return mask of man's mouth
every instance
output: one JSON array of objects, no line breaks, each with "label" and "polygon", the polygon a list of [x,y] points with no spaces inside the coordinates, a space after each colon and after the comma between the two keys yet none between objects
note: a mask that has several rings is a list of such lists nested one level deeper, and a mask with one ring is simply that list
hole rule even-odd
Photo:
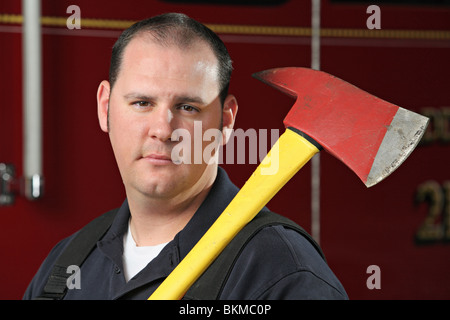
[{"label": "man's mouth", "polygon": [[151,164],[158,165],[164,165],[171,164],[173,163],[170,155],[153,153],[143,156],[142,159],[144,159],[146,161],[150,162]]}]

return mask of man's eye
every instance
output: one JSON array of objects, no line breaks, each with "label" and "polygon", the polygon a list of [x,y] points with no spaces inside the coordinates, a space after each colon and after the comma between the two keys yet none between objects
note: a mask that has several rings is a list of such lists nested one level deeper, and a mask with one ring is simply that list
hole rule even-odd
[{"label": "man's eye", "polygon": [[143,108],[144,107],[148,107],[150,105],[149,102],[145,101],[138,101],[133,103],[135,106]]},{"label": "man's eye", "polygon": [[136,101],[131,104],[137,111],[145,111],[150,110],[151,106],[152,108],[152,103],[147,101]]},{"label": "man's eye", "polygon": [[178,108],[181,110],[189,112],[194,112],[198,111],[198,109],[192,106],[188,105],[182,105]]}]

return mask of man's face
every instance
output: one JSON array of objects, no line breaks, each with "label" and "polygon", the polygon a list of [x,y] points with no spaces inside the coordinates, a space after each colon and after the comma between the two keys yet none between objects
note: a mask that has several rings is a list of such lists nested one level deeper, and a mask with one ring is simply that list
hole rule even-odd
[{"label": "man's face", "polygon": [[[227,113],[227,106],[223,111],[219,98],[219,86],[217,68],[217,60],[210,48],[204,42],[199,42],[187,49],[181,49],[176,46],[162,46],[152,41],[144,35],[137,35],[126,47],[118,77],[111,92],[107,82],[103,82],[99,89],[99,116],[102,129],[109,132],[111,142],[118,165],[128,196],[135,195],[161,199],[178,198],[181,203],[211,184],[216,174],[216,165],[209,165],[204,162],[197,164],[174,164],[171,159],[171,151],[179,141],[171,141],[172,132],[177,129],[188,130],[193,141],[194,135],[194,122],[201,121],[202,131],[212,128],[220,129],[223,112]],[[202,142],[202,150],[210,142]],[[110,101],[105,101],[108,94]]]}]

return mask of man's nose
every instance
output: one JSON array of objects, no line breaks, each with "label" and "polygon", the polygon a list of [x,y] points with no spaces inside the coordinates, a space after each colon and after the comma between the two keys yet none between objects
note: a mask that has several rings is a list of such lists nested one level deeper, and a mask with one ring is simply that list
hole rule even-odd
[{"label": "man's nose", "polygon": [[170,140],[173,130],[172,124],[173,120],[173,114],[169,108],[157,107],[153,111],[150,115],[148,135],[152,138],[160,140],[164,142]]}]

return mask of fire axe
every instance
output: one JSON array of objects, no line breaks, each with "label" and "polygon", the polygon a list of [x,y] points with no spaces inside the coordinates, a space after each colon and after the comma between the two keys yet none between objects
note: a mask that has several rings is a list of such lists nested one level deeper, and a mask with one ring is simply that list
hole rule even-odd
[{"label": "fire axe", "polygon": [[[403,163],[419,142],[428,124],[428,118],[400,107],[378,98],[336,77],[324,72],[305,68],[288,67],[271,69],[253,74],[255,78],[275,88],[296,99],[295,103],[283,121],[286,129],[255,171],[216,221],[187,255],[149,298],[151,300],[177,300],[182,298],[187,291],[243,227],[253,219],[257,214],[272,198],[315,154],[324,149],[341,161],[353,171],[367,187],[373,186],[388,176]],[[278,170],[272,174],[264,174],[264,169],[270,161],[272,152],[278,152]]]}]

